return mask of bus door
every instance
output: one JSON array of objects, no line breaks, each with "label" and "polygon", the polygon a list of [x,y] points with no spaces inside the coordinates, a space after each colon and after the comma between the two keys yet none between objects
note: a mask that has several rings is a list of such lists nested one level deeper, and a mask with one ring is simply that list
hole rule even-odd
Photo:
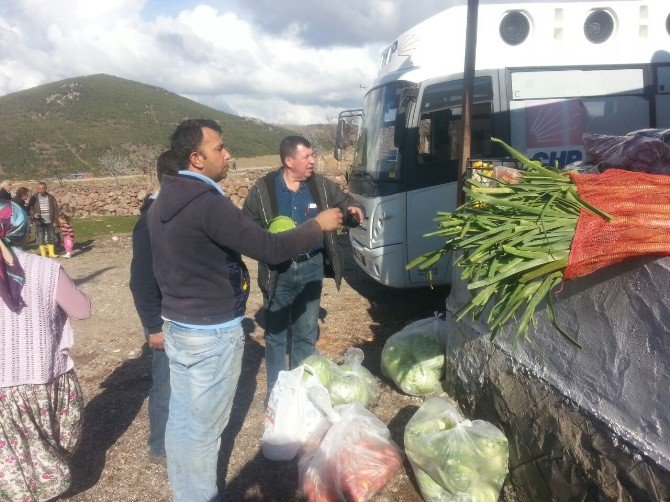
[{"label": "bus door", "polygon": [[[407,258],[408,262],[420,255],[438,248],[445,243],[443,237],[425,238],[424,234],[434,231],[436,227],[434,219],[438,211],[453,211],[456,207],[456,195],[462,127],[462,79],[427,85],[420,94],[415,113],[415,129],[409,129],[408,139],[403,157],[407,192]],[[491,129],[494,107],[493,92],[495,77],[476,77],[473,98],[471,153],[473,157],[492,156]],[[429,278],[428,271],[421,271],[415,268],[409,271],[409,283],[413,285],[431,282],[436,283],[450,282],[450,263],[446,257],[431,268]]]}]

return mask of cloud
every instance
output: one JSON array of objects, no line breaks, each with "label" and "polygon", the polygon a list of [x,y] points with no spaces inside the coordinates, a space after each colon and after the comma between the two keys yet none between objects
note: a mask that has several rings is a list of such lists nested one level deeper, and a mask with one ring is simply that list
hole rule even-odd
[{"label": "cloud", "polygon": [[169,2],[170,10],[147,19],[147,11],[155,12],[161,5],[155,0],[108,0],[101,2],[86,0],[68,0],[52,1],[33,8],[40,0],[15,0],[7,7],[0,7],[0,95],[49,82],[81,75],[104,73],[163,87],[218,109],[277,123],[316,123],[336,115],[338,110],[360,106],[362,95],[360,85],[369,86],[375,77],[380,52],[413,16],[399,9],[400,1],[365,0],[352,4],[324,0],[316,10],[314,4],[296,0],[225,2],[229,9],[224,11],[222,0],[204,0],[195,6],[191,0],[181,9],[176,1]]}]

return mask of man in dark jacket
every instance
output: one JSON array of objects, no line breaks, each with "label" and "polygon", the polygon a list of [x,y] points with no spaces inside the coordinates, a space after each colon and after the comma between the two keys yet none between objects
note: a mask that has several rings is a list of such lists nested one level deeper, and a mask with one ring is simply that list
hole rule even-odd
[{"label": "man in dark jacket", "polygon": [[270,234],[250,220],[227,198],[218,184],[227,174],[230,156],[224,147],[218,124],[210,120],[198,119],[181,122],[171,137],[171,148],[183,169],[175,176],[163,176],[160,195],[149,209],[148,220],[155,274],[162,295],[161,312],[164,322],[165,348],[170,367],[170,408],[165,438],[169,479],[172,486],[175,501],[218,500],[216,473],[220,437],[227,423],[241,369],[244,338],[241,324],[249,291],[249,276],[240,254],[272,264],[280,263],[323,241],[323,231],[333,231],[342,223],[342,213],[336,209],[319,214],[290,232]]},{"label": "man in dark jacket", "polygon": [[[161,304],[162,296],[153,271],[153,263],[149,231],[147,225],[147,216],[149,208],[159,193],[159,191],[147,196],[140,210],[140,217],[133,230],[132,238],[133,252],[130,269],[130,287],[134,302],[143,327],[146,340],[153,354],[152,363],[152,385],[148,399],[149,433],[148,443],[150,462],[166,466],[165,439],[165,429],[168,417],[170,392],[169,365],[164,349],[164,336],[162,331]],[[179,169],[172,150],[167,150],[157,158],[157,177],[159,182],[164,174],[176,175]]]},{"label": "man in dark jacket", "polygon": [[[265,350],[268,396],[275,383],[279,372],[285,369],[289,328],[291,331],[291,341],[289,355],[289,366],[292,370],[314,352],[318,334],[318,320],[323,276],[333,276],[339,290],[342,276],[342,261],[335,232],[327,232],[321,242],[309,249],[307,253],[297,255],[278,266],[259,261],[258,282],[264,296]],[[288,216],[297,224],[329,208],[337,207],[347,216],[346,225],[356,227],[363,218],[363,212],[350,195],[346,194],[334,183],[321,174],[314,173],[315,158],[310,142],[302,136],[290,136],[283,139],[280,145],[281,170],[270,173],[258,180],[252,188],[244,203],[243,212],[264,229],[278,215]]]}]

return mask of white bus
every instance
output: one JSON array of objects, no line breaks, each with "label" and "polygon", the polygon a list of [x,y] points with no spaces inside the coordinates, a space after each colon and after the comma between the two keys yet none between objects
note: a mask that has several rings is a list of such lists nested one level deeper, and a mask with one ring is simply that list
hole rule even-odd
[{"label": "white bus", "polygon": [[[575,162],[584,159],[582,133],[621,134],[644,128],[670,128],[670,0],[547,1],[507,2],[496,0],[481,0],[479,7],[472,126],[472,157],[498,157],[504,155],[490,142],[490,136],[501,138],[526,154],[550,164]],[[338,127],[337,157],[352,119],[360,111],[362,120],[349,177],[349,190],[365,208],[366,218],[362,225],[349,233],[356,262],[375,280],[387,286],[403,288],[450,282],[449,263],[446,259],[434,266],[431,279],[416,269],[405,271],[405,265],[414,258],[444,243],[421,237],[433,229],[435,212],[455,209],[461,122],[462,82],[464,60],[467,0],[451,0],[450,7],[402,34],[382,54],[377,81],[365,97],[362,110],[343,112]]]}]

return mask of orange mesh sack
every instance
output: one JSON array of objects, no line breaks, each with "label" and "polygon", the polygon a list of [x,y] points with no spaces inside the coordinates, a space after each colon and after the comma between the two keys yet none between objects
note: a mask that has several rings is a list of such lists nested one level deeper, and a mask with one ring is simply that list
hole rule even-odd
[{"label": "orange mesh sack", "polygon": [[572,279],[589,274],[601,268],[618,263],[628,258],[643,256],[670,256],[670,176],[646,174],[615,169],[610,169],[600,174],[570,174],[579,194],[582,199],[614,218],[609,221],[583,208],[580,213],[564,279]]}]

